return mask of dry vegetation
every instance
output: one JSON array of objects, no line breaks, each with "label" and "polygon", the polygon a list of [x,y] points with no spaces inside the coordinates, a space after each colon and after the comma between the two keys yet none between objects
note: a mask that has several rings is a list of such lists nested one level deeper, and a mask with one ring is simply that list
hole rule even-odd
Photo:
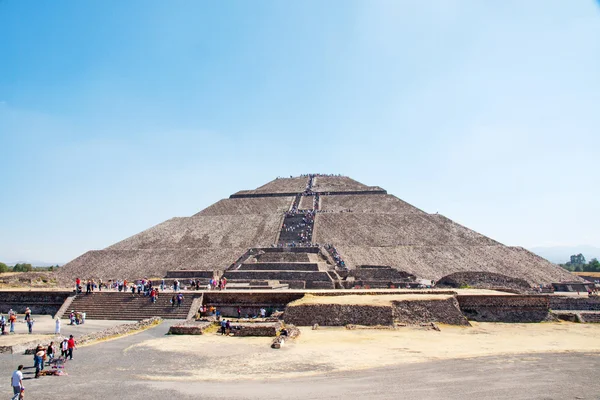
[{"label": "dry vegetation", "polygon": [[53,273],[45,271],[43,272],[16,272],[0,273],[0,289],[30,287],[31,288],[47,288],[56,286],[56,279]]},{"label": "dry vegetation", "polygon": [[572,273],[578,276],[586,276],[596,278],[600,278],[600,272],[574,272]]}]

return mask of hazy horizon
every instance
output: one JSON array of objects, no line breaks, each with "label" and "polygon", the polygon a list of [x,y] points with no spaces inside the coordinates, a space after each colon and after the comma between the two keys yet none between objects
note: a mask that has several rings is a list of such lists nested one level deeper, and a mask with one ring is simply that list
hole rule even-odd
[{"label": "hazy horizon", "polygon": [[66,262],[92,249],[101,249],[173,217],[191,215],[239,190],[255,188],[277,177],[315,172],[344,174],[366,184],[377,186],[425,211],[440,214],[507,245],[531,247],[588,245],[600,248],[599,173],[597,162],[600,145],[600,8],[597,1],[480,2],[439,0],[423,3],[381,0],[372,2],[348,1],[285,3],[273,1],[212,3],[183,1],[136,0],[119,2],[60,0],[36,3],[0,0],[0,53],[7,62],[0,63],[0,150],[4,156],[0,174],[0,258]]}]

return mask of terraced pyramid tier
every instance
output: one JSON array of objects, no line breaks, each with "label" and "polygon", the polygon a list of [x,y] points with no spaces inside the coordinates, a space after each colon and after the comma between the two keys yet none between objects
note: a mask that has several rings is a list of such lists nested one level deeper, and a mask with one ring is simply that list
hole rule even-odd
[{"label": "terraced pyramid tier", "polygon": [[[231,274],[230,269],[248,256],[249,249],[278,247],[287,248],[314,246],[327,252],[329,270],[350,271],[364,265],[374,265],[391,268],[403,275],[438,281],[450,274],[468,272],[480,273],[475,285],[485,284],[485,273],[498,282],[497,275],[523,280],[533,286],[556,282],[581,280],[570,273],[522,248],[506,246],[438,214],[430,214],[399,199],[378,186],[369,186],[344,176],[311,174],[297,177],[276,179],[254,190],[242,190],[189,217],[173,218],[104,249],[89,251],[62,267],[57,274],[59,280],[70,285],[75,278],[116,279],[162,278],[170,271],[184,270]],[[266,251],[263,259],[256,258],[256,262],[275,262],[268,257],[282,257],[278,262],[299,262],[280,256],[268,255]],[[291,276],[307,272],[292,268],[281,272]],[[252,272],[245,267],[232,274],[241,276]],[[255,273],[262,279],[267,277],[264,273]],[[301,262],[320,262],[305,259]]]}]

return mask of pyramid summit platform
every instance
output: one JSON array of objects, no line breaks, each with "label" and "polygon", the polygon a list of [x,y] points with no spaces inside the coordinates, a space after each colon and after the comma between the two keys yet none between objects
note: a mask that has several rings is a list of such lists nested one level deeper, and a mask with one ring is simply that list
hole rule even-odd
[{"label": "pyramid summit platform", "polygon": [[59,269],[58,277],[66,282],[76,277],[98,279],[137,279],[142,277],[174,279],[198,279],[204,282],[212,277],[225,276],[234,287],[243,288],[270,287],[276,289],[328,289],[360,286],[379,287],[408,287],[424,280],[434,281],[440,285],[468,285],[474,287],[523,287],[577,280],[573,275],[544,259],[520,247],[509,247],[463,226],[442,215],[427,213],[388,193],[382,187],[366,185],[344,176],[310,174],[298,177],[278,178],[254,190],[242,190],[189,217],[173,218],[104,249],[89,251]]}]

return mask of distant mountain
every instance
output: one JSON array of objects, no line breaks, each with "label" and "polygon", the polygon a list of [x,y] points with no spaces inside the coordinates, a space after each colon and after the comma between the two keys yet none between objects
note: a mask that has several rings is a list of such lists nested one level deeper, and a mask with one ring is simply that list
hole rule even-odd
[{"label": "distant mountain", "polygon": [[554,263],[561,264],[568,262],[571,255],[575,255],[581,253],[586,259],[588,261],[594,258],[600,259],[600,248],[588,245],[580,245],[578,246],[561,246],[535,247],[529,248],[530,251]]}]

